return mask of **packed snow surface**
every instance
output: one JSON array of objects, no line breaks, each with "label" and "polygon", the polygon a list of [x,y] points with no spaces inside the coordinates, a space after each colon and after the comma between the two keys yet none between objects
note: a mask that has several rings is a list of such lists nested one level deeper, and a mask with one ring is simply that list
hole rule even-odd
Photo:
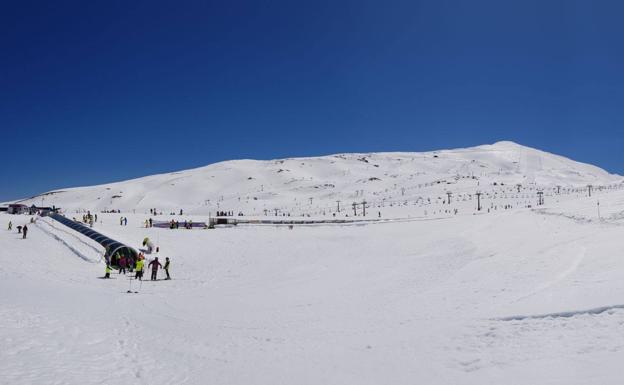
[{"label": "packed snow surface", "polygon": [[[464,170],[456,184],[437,184],[419,188],[429,196],[446,198],[449,186],[454,188],[451,202],[396,199],[393,212],[381,199],[368,209],[385,213],[378,222],[311,225],[240,225],[201,230],[144,228],[150,209],[160,198],[163,212],[179,208],[177,199],[185,199],[181,188],[175,198],[149,194],[150,178],[165,180],[163,175],[123,183],[150,204],[127,201],[120,214],[98,214],[95,230],[138,249],[146,235],[160,247],[159,259],[172,258],[171,280],[148,281],[139,282],[114,270],[111,280],[99,279],[105,274],[100,245],[49,218],[38,217],[23,240],[14,227],[28,223],[30,216],[0,214],[3,227],[12,220],[13,230],[0,230],[0,384],[534,384],[622,384],[620,369],[624,354],[624,258],[620,241],[624,227],[624,193],[619,177],[593,167],[508,143],[430,154],[431,179],[454,172],[450,164],[467,165],[478,156],[490,171]],[[85,198],[72,207],[67,199],[65,216],[81,219],[83,209],[98,211],[107,208],[90,199],[107,186],[68,190]],[[154,219],[206,221],[207,215],[195,206],[195,215],[159,215]],[[485,206],[477,211],[471,172],[477,175]],[[250,161],[241,161],[185,172],[190,174],[216,174],[216,169]],[[379,164],[397,154],[375,154],[367,160]],[[388,183],[375,192],[402,193]],[[335,169],[329,157],[317,160],[327,170]],[[341,178],[338,170],[335,182],[349,184],[360,177]],[[544,205],[537,205],[537,191],[543,192]],[[121,216],[128,217],[128,226],[118,224]],[[346,156],[354,166],[365,162]],[[399,162],[396,173],[407,180]],[[297,208],[284,198],[282,207]],[[416,175],[420,170],[413,166],[404,166]],[[589,197],[588,184],[596,186]]]}]

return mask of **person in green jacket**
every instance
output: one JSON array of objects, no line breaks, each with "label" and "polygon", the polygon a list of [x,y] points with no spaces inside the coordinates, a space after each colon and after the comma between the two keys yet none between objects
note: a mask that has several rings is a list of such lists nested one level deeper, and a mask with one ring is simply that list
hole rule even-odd
[{"label": "person in green jacket", "polygon": [[104,278],[106,279],[110,278],[111,269],[109,264],[107,263],[106,265],[105,274]]},{"label": "person in green jacket", "polygon": [[136,263],[136,270],[135,279],[137,279],[142,280],[144,263],[144,259],[140,257],[139,258]]}]

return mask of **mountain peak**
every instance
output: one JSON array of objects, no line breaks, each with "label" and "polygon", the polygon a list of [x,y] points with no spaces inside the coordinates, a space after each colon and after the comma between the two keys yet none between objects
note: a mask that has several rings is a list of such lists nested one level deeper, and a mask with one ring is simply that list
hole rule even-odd
[{"label": "mountain peak", "polygon": [[528,148],[515,142],[507,140],[501,140],[490,145],[494,147],[507,148]]}]

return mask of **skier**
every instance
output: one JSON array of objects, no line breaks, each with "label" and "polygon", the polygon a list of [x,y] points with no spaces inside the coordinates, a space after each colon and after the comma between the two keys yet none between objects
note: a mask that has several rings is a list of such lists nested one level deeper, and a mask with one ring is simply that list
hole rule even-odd
[{"label": "skier", "polygon": [[111,278],[110,277],[111,269],[109,264],[107,262],[105,270],[105,274],[104,278],[107,279]]},{"label": "skier", "polygon": [[25,239],[26,238],[28,229],[26,225],[24,225],[22,231],[23,235],[23,239]]},{"label": "skier", "polygon": [[8,230],[12,230],[12,223],[13,222],[9,221],[8,226]]},{"label": "skier", "polygon": [[163,269],[165,270],[167,278],[166,279],[166,280],[170,280],[171,278],[170,279],[169,269],[170,265],[170,261],[169,257],[166,257],[166,261],[164,266]]},{"label": "skier", "polygon": [[118,261],[119,267],[119,274],[124,273],[122,274],[126,274],[127,259],[126,259],[125,255],[122,254],[119,259]]},{"label": "skier", "polygon": [[142,255],[139,255],[139,258],[136,263],[136,268],[135,279],[137,279],[142,280],[144,263],[144,259],[143,259]]},{"label": "skier", "polygon": [[127,217],[124,217],[124,226],[127,226],[127,221],[128,223]]},{"label": "skier", "polygon": [[116,252],[111,258],[110,263],[113,265],[118,265],[119,263],[120,256],[119,252]]},{"label": "skier", "polygon": [[152,266],[151,280],[157,280],[157,272],[159,267],[162,268],[162,266],[158,260],[158,257],[155,257],[155,259],[151,261],[148,265],[148,267]]}]

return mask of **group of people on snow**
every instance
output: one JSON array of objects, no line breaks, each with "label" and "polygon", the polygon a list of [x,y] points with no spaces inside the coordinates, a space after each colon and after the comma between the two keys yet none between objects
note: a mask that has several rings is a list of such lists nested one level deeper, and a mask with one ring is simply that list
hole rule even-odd
[{"label": "group of people on snow", "polygon": [[[104,278],[109,278],[112,271],[111,265],[119,268],[119,274],[123,274],[135,272],[134,279],[142,280],[145,263],[145,256],[141,251],[136,259],[123,253],[118,252],[111,256],[110,262],[106,263]],[[147,264],[147,268],[151,268],[151,280],[157,280],[158,270],[163,269],[166,274],[166,281],[171,279],[169,270],[171,263],[169,257],[166,257],[164,265],[160,263],[157,256]],[[148,249],[144,250],[147,254],[151,254],[154,250],[155,246],[150,239],[146,237],[143,241],[143,245]],[[29,227],[25,224],[17,226],[18,234],[22,234],[22,238],[26,239]],[[98,216],[89,214],[83,216],[83,220],[92,223]],[[127,225],[127,218],[123,217],[120,220],[120,225]],[[13,228],[13,222],[9,220],[7,228],[10,232]],[[36,219],[31,218],[29,223],[35,223]],[[155,251],[158,252],[157,246]]]},{"label": "group of people on snow", "polygon": [[[178,229],[180,226],[180,222],[176,220],[171,220],[169,224],[169,229]],[[184,229],[192,229],[193,225],[193,221],[191,220],[185,220],[182,225]]]},{"label": "group of people on snow", "polygon": [[[22,225],[24,226],[17,226],[18,234],[22,234],[22,239],[26,239],[28,231],[28,228],[26,224]],[[13,225],[12,221],[9,221],[8,226],[8,230],[11,231],[13,227]],[[34,223],[34,219],[32,217],[30,221],[32,223]]]},{"label": "group of people on snow", "polygon": [[156,208],[152,208],[154,209],[150,209],[150,214],[155,215],[162,215],[162,211],[158,212]]},{"label": "group of people on snow", "polygon": [[[119,270],[119,274],[123,274],[135,272],[134,279],[142,280],[145,267],[145,256],[141,251],[135,261],[132,257],[127,257],[123,255],[116,254],[111,258],[111,262],[106,264],[105,274],[104,278],[110,278],[111,268],[112,264],[118,266]],[[166,274],[166,281],[171,279],[169,271],[170,267],[170,260],[167,256],[163,267],[158,258],[156,257],[148,263],[147,268],[151,268],[151,280],[155,281],[157,278],[158,270],[163,269]]]},{"label": "group of people on snow", "polygon": [[93,228],[93,224],[97,222],[97,214],[93,215],[89,210],[87,213],[88,214],[83,215],[82,220],[83,223],[91,225],[89,226]]}]

